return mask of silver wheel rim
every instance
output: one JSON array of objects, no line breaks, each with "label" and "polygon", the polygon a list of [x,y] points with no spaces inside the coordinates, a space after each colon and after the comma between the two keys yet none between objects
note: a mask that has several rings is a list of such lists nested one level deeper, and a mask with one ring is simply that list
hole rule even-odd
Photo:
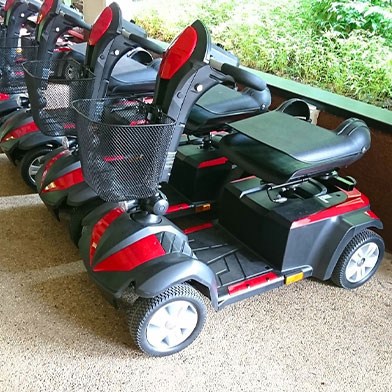
[{"label": "silver wheel rim", "polygon": [[347,265],[345,273],[347,280],[352,283],[356,283],[361,281],[370,275],[374,268],[378,260],[380,252],[378,245],[374,242],[368,242],[357,249],[351,257]]},{"label": "silver wheel rim", "polygon": [[33,160],[30,165],[28,171],[29,176],[32,182],[35,184],[35,178],[37,174],[43,163],[45,155],[41,155]]},{"label": "silver wheel rim", "polygon": [[186,341],[195,329],[198,321],[198,314],[194,305],[188,301],[182,300],[177,300],[169,303],[163,306],[156,311],[151,318],[147,326],[146,335],[148,343],[156,349],[162,351],[166,351],[176,347],[177,346]]}]

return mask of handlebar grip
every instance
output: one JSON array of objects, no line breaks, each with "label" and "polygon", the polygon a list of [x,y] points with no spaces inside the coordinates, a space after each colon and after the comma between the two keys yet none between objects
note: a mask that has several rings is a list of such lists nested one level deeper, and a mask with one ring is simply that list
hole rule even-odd
[{"label": "handlebar grip", "polygon": [[235,81],[241,84],[259,91],[266,90],[267,86],[264,80],[246,70],[242,69],[226,63],[223,63],[220,69],[221,72],[234,78]]},{"label": "handlebar grip", "polygon": [[138,44],[143,48],[147,50],[149,50],[158,54],[162,54],[165,50],[160,46],[154,42],[148,39],[132,33],[126,32],[128,31],[123,30],[123,35],[130,40]]},{"label": "handlebar grip", "polygon": [[70,15],[66,13],[63,14],[64,19],[65,19],[75,25],[74,27],[79,27],[84,29],[91,32],[92,26],[86,22],[81,18]]}]

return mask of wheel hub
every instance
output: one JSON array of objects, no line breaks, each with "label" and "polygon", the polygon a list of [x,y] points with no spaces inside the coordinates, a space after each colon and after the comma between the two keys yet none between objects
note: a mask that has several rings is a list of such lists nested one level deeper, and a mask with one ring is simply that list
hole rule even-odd
[{"label": "wheel hub", "polygon": [[191,302],[183,300],[179,300],[177,301],[173,301],[159,308],[152,316],[148,324],[146,334],[147,341],[155,348],[164,351],[172,349],[186,341],[195,329],[198,322],[198,314],[196,308]]},{"label": "wheel hub", "polygon": [[347,265],[346,270],[346,278],[349,282],[353,283],[357,283],[363,280],[369,276],[373,270],[378,260],[380,252],[378,245],[374,242],[368,242],[359,247],[352,255]]}]

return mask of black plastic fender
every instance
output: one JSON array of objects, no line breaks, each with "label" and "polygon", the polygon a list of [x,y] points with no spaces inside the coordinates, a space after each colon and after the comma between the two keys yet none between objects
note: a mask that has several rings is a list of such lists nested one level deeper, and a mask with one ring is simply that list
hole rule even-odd
[{"label": "black plastic fender", "polygon": [[20,138],[19,145],[19,149],[25,151],[41,146],[50,146],[56,148],[62,145],[62,137],[51,137],[44,135],[41,131],[37,131]]},{"label": "black plastic fender", "polygon": [[6,100],[0,101],[0,117],[6,116],[7,115],[22,108],[21,103],[20,105],[19,95],[15,94],[16,95],[12,95]]},{"label": "black plastic fender", "polygon": [[67,200],[67,205],[74,207],[78,207],[88,203],[99,198],[98,194],[84,181],[70,188],[69,189]]},{"label": "black plastic fender", "polygon": [[339,243],[338,242],[328,265],[325,269],[323,277],[321,279],[325,280],[330,279],[333,271],[335,267],[340,256],[347,245],[352,239],[355,236],[359,233],[368,228],[373,228],[382,229],[383,225],[380,219],[373,218],[367,214],[365,210],[360,210],[347,215],[343,217],[336,229],[341,235],[341,239]]},{"label": "black plastic fender", "polygon": [[[135,292],[138,296],[147,297],[153,297],[158,295],[166,290],[171,286],[177,284],[191,281],[195,281],[204,286],[208,289],[211,302],[215,310],[218,310],[218,302],[217,285],[215,275],[211,269],[205,263],[193,258],[189,258],[175,263],[172,259],[170,263],[165,263],[165,268],[156,273],[148,271],[148,263],[146,263],[140,276],[133,283]],[[132,281],[129,281],[125,287],[129,287]],[[117,296],[122,294],[122,291],[118,291]]]}]

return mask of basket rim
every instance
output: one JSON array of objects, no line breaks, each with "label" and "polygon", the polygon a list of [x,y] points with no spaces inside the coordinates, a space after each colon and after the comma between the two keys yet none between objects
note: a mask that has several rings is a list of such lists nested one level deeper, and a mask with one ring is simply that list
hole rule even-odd
[{"label": "basket rim", "polygon": [[[89,76],[87,77],[75,79],[66,79],[67,83],[70,83],[80,81],[95,81],[95,74],[83,64],[80,63],[74,59],[70,58],[70,59],[46,60],[30,60],[23,63],[22,67],[25,73],[35,80],[48,81],[48,78],[40,77],[35,75],[26,68],[26,65],[32,64],[47,63],[51,66],[52,64],[61,63],[74,63],[81,67],[86,71]],[[64,81],[64,78],[51,78],[49,82]]]},{"label": "basket rim", "polygon": [[[82,102],[106,102],[113,101],[117,99],[130,99],[128,98],[124,98],[106,97],[108,98],[88,99],[81,99],[73,101],[71,105],[72,109],[77,112],[77,114],[81,116],[85,119],[92,123],[97,124],[124,129],[133,129],[137,127],[143,128],[150,127],[157,127],[174,126],[178,123],[176,120],[164,113],[161,114],[171,122],[167,123],[162,123],[154,124],[156,123],[144,124],[130,125],[116,124],[99,121],[93,120],[84,113],[79,110],[76,106],[77,103]],[[145,103],[139,99],[136,98],[133,100],[144,105],[155,106],[155,105]]]}]

